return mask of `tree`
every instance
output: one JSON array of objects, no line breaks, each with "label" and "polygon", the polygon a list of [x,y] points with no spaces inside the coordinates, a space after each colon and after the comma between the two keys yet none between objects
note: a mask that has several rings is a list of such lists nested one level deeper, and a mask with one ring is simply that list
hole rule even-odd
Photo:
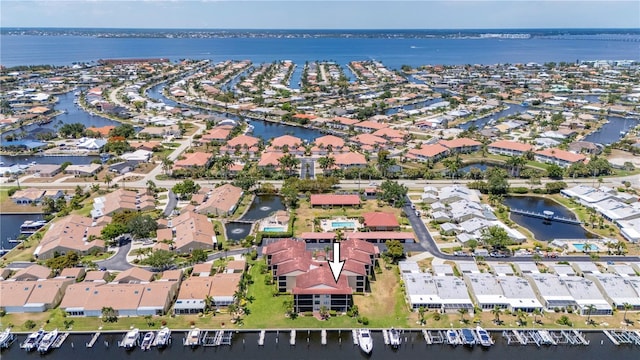
[{"label": "tree", "polygon": [[378,169],[382,175],[383,178],[386,178],[388,169],[392,166],[395,165],[395,159],[390,158],[390,152],[387,150],[379,150],[377,156],[377,161]]},{"label": "tree", "polygon": [[420,324],[423,325],[426,323],[425,316],[425,314],[427,310],[424,306],[420,306],[418,309],[419,317]]},{"label": "tree", "polygon": [[507,178],[507,174],[505,170],[500,168],[494,167],[486,170],[485,174],[487,178],[487,186],[486,191],[490,194],[506,194],[509,189],[509,184]]},{"label": "tree", "polygon": [[132,125],[128,124],[122,124],[112,129],[109,134],[112,137],[132,138],[135,134],[135,129]]},{"label": "tree", "polygon": [[533,311],[534,323],[538,323],[537,317],[540,316],[542,316],[542,312],[539,308],[535,308]]},{"label": "tree", "polygon": [[146,184],[147,186],[147,193],[152,194],[156,192],[154,191],[158,188],[157,187],[154,181],[150,180],[148,180]]},{"label": "tree", "polygon": [[327,169],[332,168],[335,164],[335,158],[332,156],[323,156],[318,159],[318,163],[323,172],[326,172]]},{"label": "tree", "polygon": [[627,313],[629,309],[630,311],[633,307],[632,305],[626,302],[624,304],[623,302],[624,314],[623,319],[625,323],[629,324],[629,320],[627,318]]},{"label": "tree", "polygon": [[251,189],[257,182],[257,178],[254,176],[247,173],[240,173],[233,181],[232,183],[233,185],[241,188],[245,191],[247,191]]},{"label": "tree", "polygon": [[127,224],[127,228],[128,232],[132,234],[136,238],[145,238],[150,236],[157,230],[158,226],[157,221],[149,215],[137,215],[130,220]]},{"label": "tree", "polygon": [[213,297],[209,295],[207,295],[204,300],[205,304],[205,312],[210,310],[212,306],[214,303]]},{"label": "tree", "polygon": [[299,159],[289,152],[278,159],[278,162],[286,172],[287,172],[290,176],[292,172],[300,163],[300,159]]},{"label": "tree", "polygon": [[80,260],[78,255],[75,251],[71,251],[61,256],[57,256],[46,260],[46,266],[54,270],[61,270],[65,268],[70,268],[74,267],[79,264]]},{"label": "tree", "polygon": [[207,253],[202,249],[194,249],[191,253],[191,258],[193,262],[198,263],[205,262],[207,259]]},{"label": "tree", "polygon": [[102,313],[102,321],[111,323],[119,321],[118,320],[118,316],[116,311],[111,307],[103,307],[101,311]]},{"label": "tree", "polygon": [[502,309],[497,305],[495,305],[491,312],[494,316],[494,322],[499,325],[501,324],[500,315],[502,313]]},{"label": "tree", "polygon": [[182,182],[175,184],[172,189],[172,192],[176,194],[181,198],[186,199],[191,195],[196,193],[200,190],[200,185],[195,183],[192,179],[187,179]]},{"label": "tree", "polygon": [[390,240],[385,243],[387,248],[387,249],[384,253],[391,261],[392,263],[397,264],[398,261],[404,257],[404,248],[401,242],[397,240]]},{"label": "tree", "polygon": [[221,157],[217,158],[215,161],[215,168],[222,172],[224,179],[227,179],[228,175],[228,172],[231,165],[234,164],[234,161],[229,154],[226,154]]},{"label": "tree", "polygon": [[454,158],[449,158],[442,161],[442,164],[447,168],[448,172],[451,176],[451,180],[452,178],[453,180],[454,176],[457,176],[459,169],[462,167],[463,163],[458,153]]},{"label": "tree", "polygon": [[498,225],[483,228],[482,231],[481,240],[486,246],[491,246],[495,249],[503,249],[512,243],[506,230]]},{"label": "tree", "polygon": [[126,233],[128,229],[126,225],[118,222],[113,221],[106,225],[101,231],[101,235],[103,239],[108,241],[116,238],[121,235]]},{"label": "tree", "polygon": [[591,315],[596,309],[595,305],[591,304],[590,304],[586,306],[587,318],[587,323],[590,324],[592,323],[591,319]]},{"label": "tree", "polygon": [[153,252],[150,256],[143,260],[142,263],[150,266],[155,269],[162,271],[170,268],[173,264],[174,260],[174,256],[172,252],[165,250],[158,250]]},{"label": "tree", "polygon": [[554,164],[549,164],[547,167],[547,175],[549,178],[556,179],[562,179],[562,178],[564,174],[564,169],[558,165]]},{"label": "tree", "polygon": [[466,308],[461,308],[457,310],[460,315],[461,319],[460,321],[464,323],[467,323],[468,321],[466,318],[466,314],[468,314],[469,310]]},{"label": "tree", "polygon": [[105,174],[104,181],[108,190],[109,186],[110,188],[110,184],[113,179],[113,175],[109,172],[108,172]]},{"label": "tree", "polygon": [[518,177],[521,169],[526,163],[526,159],[524,157],[518,156],[512,156],[507,159],[506,164],[509,167],[511,171],[511,175],[515,177]]},{"label": "tree", "polygon": [[68,137],[75,138],[79,138],[83,136],[85,130],[85,126],[83,124],[79,123],[66,123],[68,124],[63,124],[58,130],[58,132],[62,138],[63,137],[68,138]]},{"label": "tree", "polygon": [[378,192],[378,197],[379,199],[388,203],[394,207],[400,207],[404,206],[408,189],[406,186],[402,185],[395,181],[385,180],[380,187],[380,192]]},{"label": "tree", "polygon": [[173,161],[166,156],[164,157],[163,157],[161,161],[162,163],[162,168],[165,174],[168,174],[172,167],[174,163]]}]

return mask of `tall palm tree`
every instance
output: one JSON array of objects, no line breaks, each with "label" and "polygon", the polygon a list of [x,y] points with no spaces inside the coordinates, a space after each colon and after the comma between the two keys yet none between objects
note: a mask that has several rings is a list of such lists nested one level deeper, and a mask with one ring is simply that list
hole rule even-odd
[{"label": "tall palm tree", "polygon": [[629,322],[627,318],[627,311],[632,309],[633,308],[631,304],[624,302],[626,303],[623,303],[624,310],[624,314],[623,319],[625,323],[627,323]]},{"label": "tall palm tree", "polygon": [[591,315],[594,310],[596,310],[596,309],[595,305],[591,304],[587,306],[586,305],[587,319],[587,323],[590,324],[591,322]]},{"label": "tall palm tree", "polygon": [[323,174],[327,169],[332,168],[335,164],[335,158],[332,156],[323,156],[318,159],[318,163],[320,167],[323,171]]},{"label": "tall palm tree", "polygon": [[461,308],[457,310],[461,317],[461,322],[466,323],[467,321],[465,317],[467,313],[468,315],[469,310],[466,308]]},{"label": "tall palm tree", "polygon": [[216,163],[216,168],[223,173],[224,180],[225,178],[226,180],[228,176],[228,172],[230,167],[234,162],[230,155],[226,154],[224,156],[217,158]]},{"label": "tall palm tree", "polygon": [[113,175],[109,172],[108,171],[105,175],[104,181],[107,187],[107,190],[110,186],[110,184],[113,179]]},{"label": "tall palm tree", "polygon": [[534,324],[538,322],[537,320],[537,316],[542,316],[542,312],[539,308],[535,308],[532,313],[534,317]]},{"label": "tall palm tree", "polygon": [[496,324],[500,324],[501,323],[500,318],[500,314],[502,313],[502,309],[497,305],[495,305],[491,312],[494,316],[494,321]]},{"label": "tall palm tree", "polygon": [[174,164],[173,161],[166,156],[162,158],[162,168],[165,174],[168,174],[169,171],[173,165]]}]

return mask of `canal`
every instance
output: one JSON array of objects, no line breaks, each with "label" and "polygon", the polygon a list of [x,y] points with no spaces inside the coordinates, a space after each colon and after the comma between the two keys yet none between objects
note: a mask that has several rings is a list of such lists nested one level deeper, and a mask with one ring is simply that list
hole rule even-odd
[{"label": "canal", "polygon": [[231,221],[225,224],[225,228],[228,239],[234,241],[240,241],[250,234],[253,225],[257,221],[267,217],[272,213],[279,210],[284,210],[285,207],[280,196],[270,195],[257,195],[245,214],[239,219],[242,222],[237,222]]},{"label": "canal", "polygon": [[[551,241],[555,239],[578,239],[595,238],[596,236],[586,230],[580,225],[568,224],[555,221],[547,221],[540,218],[536,218],[518,214],[510,213],[511,220],[532,232],[536,240]],[[505,197],[504,204],[511,208],[540,213],[544,211],[553,211],[556,216],[558,216],[572,219],[576,219],[575,215],[568,209],[552,200],[546,198],[534,196],[519,196],[515,197]]]}]

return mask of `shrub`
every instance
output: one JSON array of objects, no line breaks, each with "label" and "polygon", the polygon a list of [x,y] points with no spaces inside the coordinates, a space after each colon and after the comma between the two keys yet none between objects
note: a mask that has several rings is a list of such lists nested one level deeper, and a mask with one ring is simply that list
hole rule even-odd
[{"label": "shrub", "polygon": [[29,319],[30,320],[26,320],[23,326],[27,329],[29,330],[35,328],[36,324],[33,320]]},{"label": "shrub", "polygon": [[529,189],[526,187],[511,187],[510,190],[510,192],[517,194],[524,194],[528,193]]},{"label": "shrub", "polygon": [[440,321],[441,319],[441,314],[439,312],[435,312],[433,316],[433,320],[436,321]]},{"label": "shrub", "polygon": [[556,322],[557,324],[562,325],[566,325],[571,327],[573,325],[571,321],[569,320],[568,316],[564,315],[563,314]]},{"label": "shrub", "polygon": [[367,325],[369,324],[369,319],[366,317],[361,317],[360,319],[362,324],[366,326]]}]

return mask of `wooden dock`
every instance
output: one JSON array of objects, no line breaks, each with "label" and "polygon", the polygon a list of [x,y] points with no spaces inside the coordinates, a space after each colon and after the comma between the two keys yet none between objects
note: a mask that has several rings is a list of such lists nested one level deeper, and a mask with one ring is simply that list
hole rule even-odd
[{"label": "wooden dock", "polygon": [[86,343],[86,347],[88,348],[92,348],[95,344],[99,337],[101,333],[100,332],[96,332],[91,339],[89,343]]},{"label": "wooden dock", "polygon": [[521,209],[516,209],[512,208],[509,212],[520,215],[543,219],[549,221],[553,221],[566,223],[571,224],[581,224],[581,221],[574,219],[553,215],[549,215],[542,213],[534,212]]},{"label": "wooden dock", "polygon": [[55,349],[61,347],[65,340],[66,340],[70,333],[69,332],[65,332],[65,333],[60,334],[52,344],[51,347]]}]

